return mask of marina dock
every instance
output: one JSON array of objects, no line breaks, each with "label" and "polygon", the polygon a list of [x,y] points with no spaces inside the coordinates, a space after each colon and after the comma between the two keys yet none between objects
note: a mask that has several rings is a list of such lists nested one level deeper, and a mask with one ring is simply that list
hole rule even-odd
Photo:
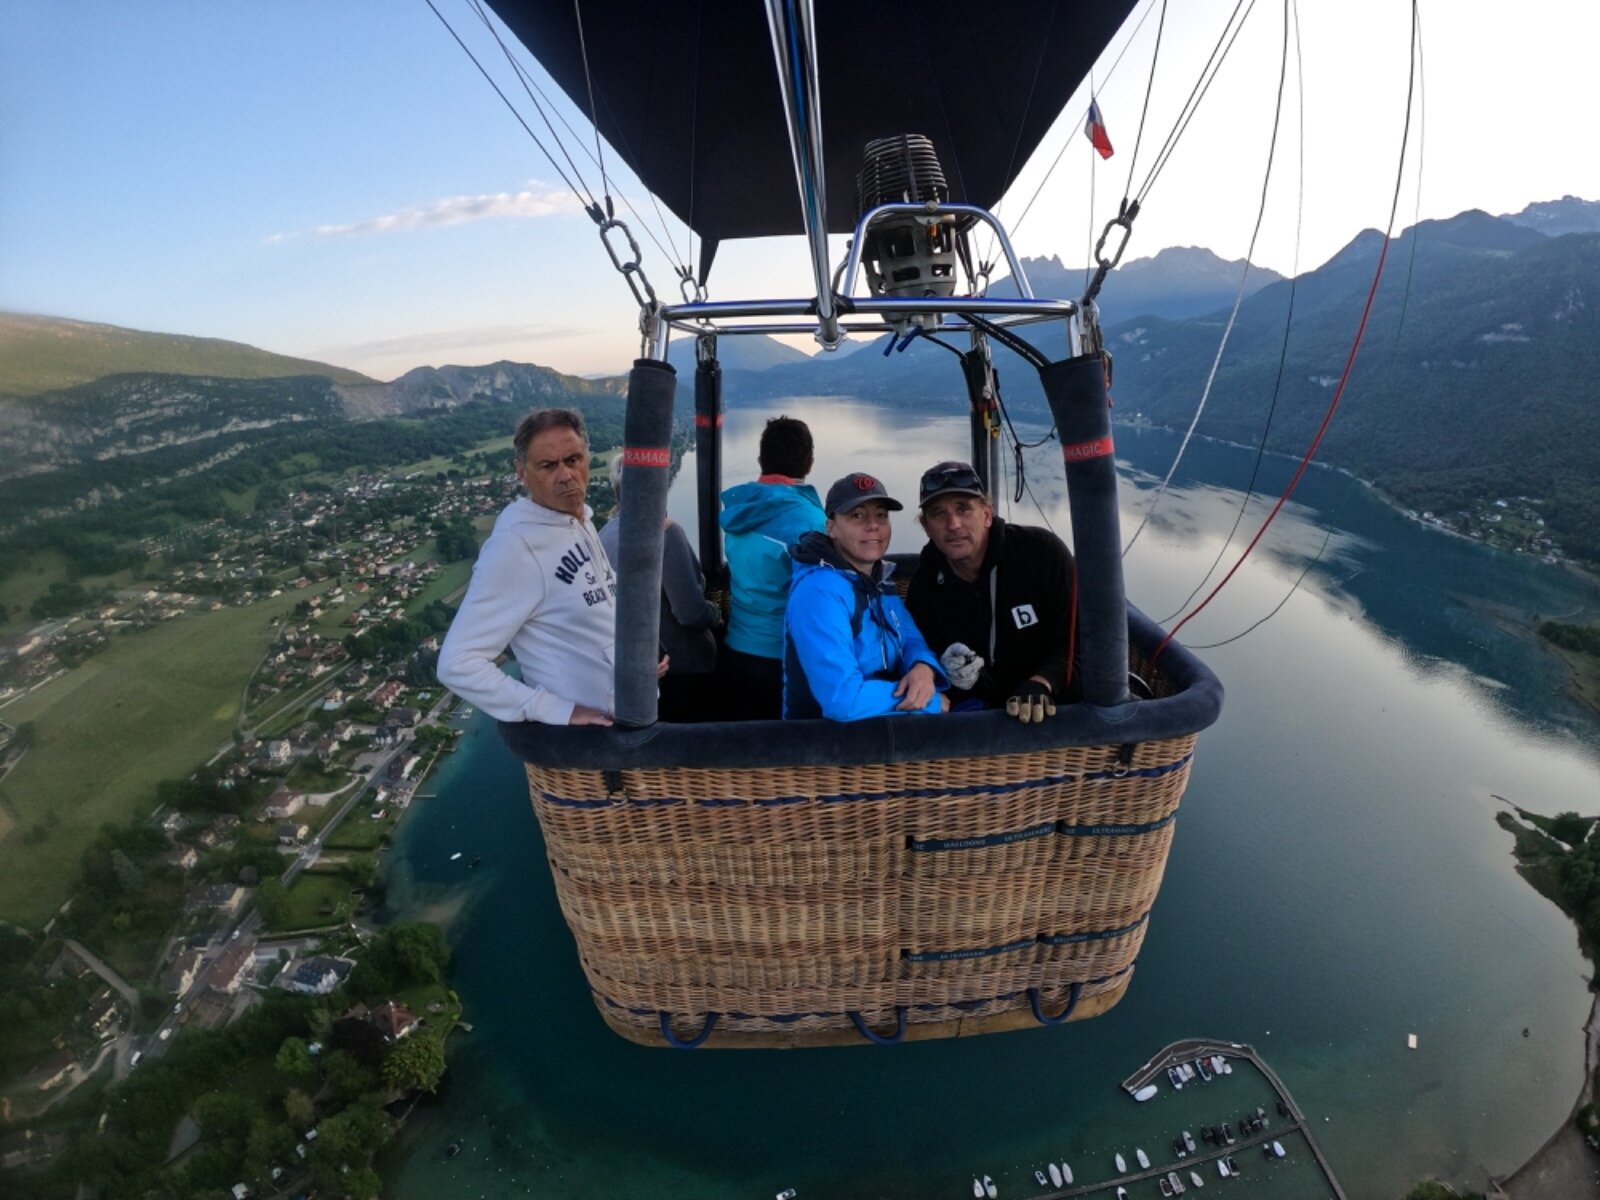
[{"label": "marina dock", "polygon": [[1036,1193],[1036,1200],[1063,1200],[1094,1195],[1105,1196],[1119,1186],[1131,1187],[1139,1183],[1159,1179],[1174,1171],[1182,1175],[1227,1156],[1255,1148],[1296,1133],[1304,1139],[1335,1200],[1348,1199],[1310,1130],[1308,1121],[1283,1083],[1254,1049],[1246,1044],[1192,1038],[1168,1045],[1120,1085],[1131,1095],[1144,1086],[1163,1077],[1168,1068],[1218,1054],[1227,1059],[1247,1061],[1259,1071],[1289,1113],[1283,1124],[1246,1137],[1242,1132],[1233,1145],[1200,1147],[1179,1162],[1156,1164],[1117,1177]]}]

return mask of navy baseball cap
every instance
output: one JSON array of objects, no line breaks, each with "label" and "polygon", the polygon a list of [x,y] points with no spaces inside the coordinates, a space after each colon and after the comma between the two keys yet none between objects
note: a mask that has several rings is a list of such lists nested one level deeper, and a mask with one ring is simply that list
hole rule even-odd
[{"label": "navy baseball cap", "polygon": [[900,511],[905,506],[889,496],[883,482],[871,475],[858,473],[843,477],[833,483],[828,490],[825,503],[825,512],[829,517],[845,513],[868,501],[882,502],[891,511]]}]

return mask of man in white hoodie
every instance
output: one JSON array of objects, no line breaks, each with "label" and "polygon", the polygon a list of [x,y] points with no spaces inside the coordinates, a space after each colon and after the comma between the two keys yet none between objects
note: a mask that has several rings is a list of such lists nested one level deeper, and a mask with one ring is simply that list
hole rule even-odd
[{"label": "man in white hoodie", "polygon": [[[582,415],[570,410],[544,409],[526,415],[514,435],[515,470],[526,492],[503,511],[479,553],[469,587],[440,651],[437,673],[443,685],[499,720],[581,725],[611,723],[616,604],[614,575],[585,502],[589,473],[589,449]],[[521,682],[500,671],[494,661],[508,646],[521,667]]]}]

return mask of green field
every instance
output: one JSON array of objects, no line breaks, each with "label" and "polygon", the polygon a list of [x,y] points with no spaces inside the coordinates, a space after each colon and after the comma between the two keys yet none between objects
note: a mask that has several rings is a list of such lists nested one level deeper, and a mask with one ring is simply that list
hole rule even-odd
[{"label": "green field", "polygon": [[[0,630],[7,632],[21,632],[38,624],[38,619],[27,611],[33,602],[47,591],[52,583],[69,580],[65,558],[53,552],[42,552],[34,556],[18,569],[0,580],[0,608],[9,611],[9,615],[0,621]],[[119,589],[132,586],[132,571],[124,571],[108,576],[89,576],[76,580],[92,593],[105,588]]]},{"label": "green field", "polygon": [[[156,781],[188,776],[231,736],[244,683],[273,638],[272,619],[292,608],[299,596],[287,594],[250,607],[189,615],[137,634],[115,637],[104,651],[49,685],[0,710],[8,724],[33,723],[38,741],[0,786],[0,808],[15,823],[0,841],[0,917],[32,928],[43,925],[72,891],[82,850],[104,822],[124,822],[151,809]],[[43,822],[52,812],[60,822],[42,842],[24,846],[17,833]]]},{"label": "green field", "polygon": [[[352,893],[350,882],[341,875],[307,871],[298,876],[287,893],[289,903],[288,914],[285,920],[278,928],[289,930],[319,927],[342,923],[348,919],[356,907],[358,897]],[[321,910],[330,904],[334,911],[330,914]]]}]

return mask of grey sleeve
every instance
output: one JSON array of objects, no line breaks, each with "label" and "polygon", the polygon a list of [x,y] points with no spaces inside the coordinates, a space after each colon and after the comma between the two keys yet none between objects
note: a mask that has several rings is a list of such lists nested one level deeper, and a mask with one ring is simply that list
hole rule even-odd
[{"label": "grey sleeve", "polygon": [[674,619],[687,629],[697,631],[714,628],[720,620],[719,610],[706,598],[704,577],[684,530],[675,522],[669,522],[664,532],[663,544],[662,587]]}]

